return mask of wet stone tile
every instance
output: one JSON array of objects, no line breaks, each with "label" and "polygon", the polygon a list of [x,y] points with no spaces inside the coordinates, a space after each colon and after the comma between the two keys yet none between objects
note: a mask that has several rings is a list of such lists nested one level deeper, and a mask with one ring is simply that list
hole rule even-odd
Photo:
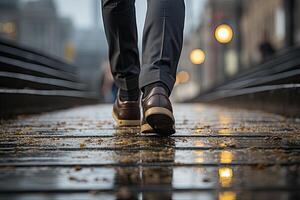
[{"label": "wet stone tile", "polygon": [[293,137],[267,137],[263,138],[247,137],[232,138],[228,137],[203,137],[199,138],[193,137],[178,137],[170,138],[148,137],[127,137],[117,136],[115,137],[101,137],[61,138],[57,137],[47,138],[32,138],[28,137],[22,138],[8,138],[0,139],[1,148],[16,148],[20,150],[25,149],[37,149],[35,150],[44,149],[48,150],[61,149],[59,150],[68,149],[72,150],[97,149],[101,150],[120,149],[142,149],[159,149],[163,148],[186,149],[231,149],[229,148],[238,149],[250,148],[269,149],[300,149],[300,139]]},{"label": "wet stone tile", "polygon": [[298,164],[300,161],[300,152],[297,150],[265,150],[253,149],[231,150],[177,150],[169,148],[165,148],[160,150],[132,150],[88,151],[37,151],[33,150],[13,152],[0,153],[1,158],[0,162],[0,166],[13,165],[25,166],[38,165],[49,165],[53,166],[58,165],[65,165],[70,166],[75,165],[92,166],[113,165],[121,164],[126,165],[159,165],[161,164],[168,165],[225,165],[229,164],[236,165],[254,165],[266,163],[270,165],[287,165]]},{"label": "wet stone tile", "polygon": [[160,138],[153,134],[141,134],[138,127],[127,129],[116,128],[111,117],[111,105],[100,105],[77,108],[31,116],[21,116],[17,119],[0,122],[0,199],[153,199],[217,199],[221,200],[254,199],[299,199],[300,181],[298,175],[300,171],[300,122],[296,120],[287,118],[277,115],[255,111],[249,111],[197,104],[177,104],[175,108],[177,134],[169,138]]},{"label": "wet stone tile", "polygon": [[103,199],[107,200],[122,199],[141,199],[142,197],[145,199],[157,199],[192,200],[222,200],[226,199],[231,200],[253,200],[251,199],[260,200],[272,199],[281,200],[298,200],[300,195],[296,192],[274,191],[268,192],[264,192],[258,191],[254,193],[252,192],[246,192],[224,191],[217,192],[193,191],[185,192],[187,191],[177,192],[176,191],[170,192],[140,192],[130,191],[125,188],[121,188],[112,194],[95,191],[91,191],[85,194],[48,194],[44,195],[38,194],[11,195],[0,195],[0,199],[28,200],[38,200],[43,199],[62,200],[68,199],[77,200],[96,200]]},{"label": "wet stone tile", "polygon": [[116,188],[120,188],[124,186],[134,189],[139,190],[145,189],[149,190],[153,189],[174,190],[197,190],[230,189],[243,187],[246,190],[260,190],[266,188],[272,188],[276,190],[298,189],[300,178],[296,175],[300,172],[300,168],[295,166],[285,167],[281,167],[275,166],[271,167],[261,166],[256,167],[248,166],[233,166],[211,167],[175,167],[167,166],[163,167],[155,166],[125,167],[84,167],[76,166],[71,168],[46,167],[32,168],[28,167],[18,168],[4,168],[0,169],[1,175],[0,188],[0,192],[23,191],[42,191],[46,192],[61,191],[67,191],[108,190],[112,191]]}]

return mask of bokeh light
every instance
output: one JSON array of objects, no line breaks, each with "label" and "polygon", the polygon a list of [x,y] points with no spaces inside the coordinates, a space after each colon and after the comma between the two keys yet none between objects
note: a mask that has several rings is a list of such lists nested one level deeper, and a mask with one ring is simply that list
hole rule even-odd
[{"label": "bokeh light", "polygon": [[176,77],[176,81],[175,85],[187,83],[190,79],[190,75],[189,74],[187,71],[182,71],[178,72]]},{"label": "bokeh light", "polygon": [[8,23],[1,23],[0,26],[0,31],[6,33],[6,34],[10,34],[14,33],[16,29],[15,24],[11,22],[6,22]]},{"label": "bokeh light", "polygon": [[226,44],[231,42],[233,38],[234,34],[232,27],[226,24],[222,24],[218,26],[215,31],[215,37],[217,41],[223,44]]},{"label": "bokeh light", "polygon": [[203,64],[205,61],[206,56],[204,51],[200,49],[194,49],[191,53],[190,55],[190,59],[193,64],[198,65]]}]

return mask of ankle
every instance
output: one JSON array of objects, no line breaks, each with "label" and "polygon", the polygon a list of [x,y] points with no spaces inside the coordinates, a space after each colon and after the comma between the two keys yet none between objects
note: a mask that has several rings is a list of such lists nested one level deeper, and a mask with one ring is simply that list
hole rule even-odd
[{"label": "ankle", "polygon": [[129,90],[123,90],[119,89],[119,97],[121,101],[137,101],[139,99],[140,95],[140,91],[137,87],[137,89]]},{"label": "ankle", "polygon": [[160,87],[164,88],[164,89],[168,94],[169,96],[171,92],[170,91],[167,86],[168,85],[166,85],[162,82],[156,82],[151,84],[150,84],[144,87],[143,90],[143,97],[144,99],[147,95],[148,97],[148,95],[154,87]]}]

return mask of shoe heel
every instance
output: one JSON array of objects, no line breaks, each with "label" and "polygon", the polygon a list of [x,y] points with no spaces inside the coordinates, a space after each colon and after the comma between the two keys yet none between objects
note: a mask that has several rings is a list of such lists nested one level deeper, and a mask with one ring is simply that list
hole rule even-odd
[{"label": "shoe heel", "polygon": [[147,122],[158,134],[166,136],[171,135],[175,133],[175,120],[173,115],[172,112],[165,108],[158,107],[154,107],[149,109],[145,112],[145,119]]}]

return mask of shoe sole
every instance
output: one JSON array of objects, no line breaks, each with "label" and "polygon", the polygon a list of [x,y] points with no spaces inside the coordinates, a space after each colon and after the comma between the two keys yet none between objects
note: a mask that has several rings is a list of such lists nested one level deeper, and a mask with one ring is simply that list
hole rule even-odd
[{"label": "shoe sole", "polygon": [[140,120],[124,120],[118,119],[114,112],[112,114],[113,118],[117,124],[118,127],[132,127],[136,126],[134,127],[140,126]]},{"label": "shoe sole", "polygon": [[175,120],[172,112],[169,110],[165,108],[159,107],[155,107],[148,109],[145,113],[145,119],[148,124],[154,129],[156,133],[163,136],[167,136],[171,135],[175,133]]},{"label": "shoe sole", "polygon": [[141,126],[141,133],[154,133],[155,132],[153,128],[148,124],[144,124],[142,125]]}]

